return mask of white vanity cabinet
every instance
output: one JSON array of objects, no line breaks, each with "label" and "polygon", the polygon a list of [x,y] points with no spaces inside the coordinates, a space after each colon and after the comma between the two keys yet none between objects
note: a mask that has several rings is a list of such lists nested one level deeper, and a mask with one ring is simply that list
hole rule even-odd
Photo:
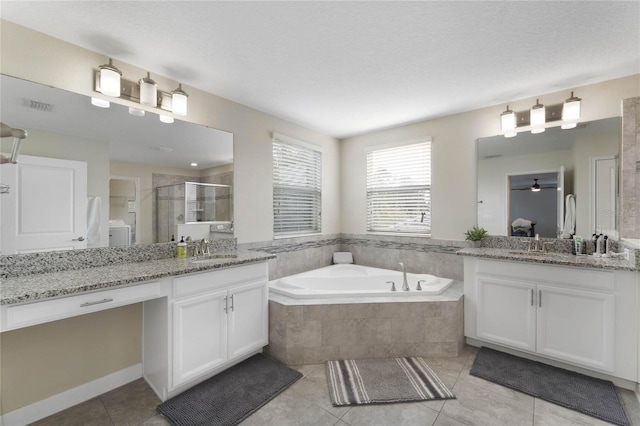
[{"label": "white vanity cabinet", "polygon": [[250,356],[261,351],[268,343],[268,272],[266,262],[244,266],[232,267],[210,272],[197,273],[173,278],[168,300],[146,302],[144,309],[144,376],[159,396],[164,400]]},{"label": "white vanity cabinet", "polygon": [[636,272],[567,267],[510,261],[499,261],[465,257],[465,336],[479,344],[485,342],[552,359],[612,376],[634,381],[637,377],[638,323],[638,293]]}]

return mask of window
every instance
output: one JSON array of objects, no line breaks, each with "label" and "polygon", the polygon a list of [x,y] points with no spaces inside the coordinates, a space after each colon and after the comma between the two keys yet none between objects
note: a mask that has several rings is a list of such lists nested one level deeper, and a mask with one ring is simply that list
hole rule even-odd
[{"label": "window", "polygon": [[273,141],[273,200],[274,222],[274,236],[293,234],[319,233],[321,229],[321,165],[322,155],[320,149],[292,139],[282,135],[274,134]]},{"label": "window", "polygon": [[431,141],[426,139],[421,141],[388,148],[370,150],[367,154],[367,230],[374,232],[386,232],[420,234],[431,234]]}]

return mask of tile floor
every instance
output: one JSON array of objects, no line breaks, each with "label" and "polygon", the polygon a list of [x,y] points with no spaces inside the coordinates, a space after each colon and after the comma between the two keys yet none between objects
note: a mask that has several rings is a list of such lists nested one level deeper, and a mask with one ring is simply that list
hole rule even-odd
[{"label": "tile floor", "polygon": [[[606,425],[607,423],[469,375],[476,352],[475,348],[466,346],[462,355],[456,358],[427,358],[428,363],[458,398],[454,400],[346,407],[333,407],[330,402],[323,365],[305,365],[296,368],[305,376],[244,421],[241,426],[268,425],[280,426],[293,425],[335,425],[339,426],[376,425],[394,426],[403,425],[431,425],[440,426],[473,425],[507,426]],[[142,379],[141,379],[35,423],[39,426],[106,425],[169,425],[163,418],[155,412],[155,408],[160,401]],[[632,391],[618,390],[632,425],[640,426],[640,404]]]}]

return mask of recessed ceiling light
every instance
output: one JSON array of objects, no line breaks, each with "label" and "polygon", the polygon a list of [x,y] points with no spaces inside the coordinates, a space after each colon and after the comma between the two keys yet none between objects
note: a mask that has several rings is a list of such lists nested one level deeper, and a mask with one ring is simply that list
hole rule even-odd
[{"label": "recessed ceiling light", "polygon": [[168,147],[160,146],[158,147],[157,148],[157,149],[163,152],[167,152],[168,153],[173,151],[173,149]]},{"label": "recessed ceiling light", "polygon": [[198,165],[198,163],[193,162],[189,164],[193,167],[197,167]]}]

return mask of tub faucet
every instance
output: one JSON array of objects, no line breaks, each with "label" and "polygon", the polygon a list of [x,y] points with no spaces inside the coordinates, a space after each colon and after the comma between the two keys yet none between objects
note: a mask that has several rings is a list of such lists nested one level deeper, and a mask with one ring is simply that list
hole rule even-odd
[{"label": "tub faucet", "polygon": [[403,291],[410,291],[410,289],[407,280],[407,276],[404,263],[400,262],[399,265],[401,266],[403,275],[403,285],[402,287]]}]

